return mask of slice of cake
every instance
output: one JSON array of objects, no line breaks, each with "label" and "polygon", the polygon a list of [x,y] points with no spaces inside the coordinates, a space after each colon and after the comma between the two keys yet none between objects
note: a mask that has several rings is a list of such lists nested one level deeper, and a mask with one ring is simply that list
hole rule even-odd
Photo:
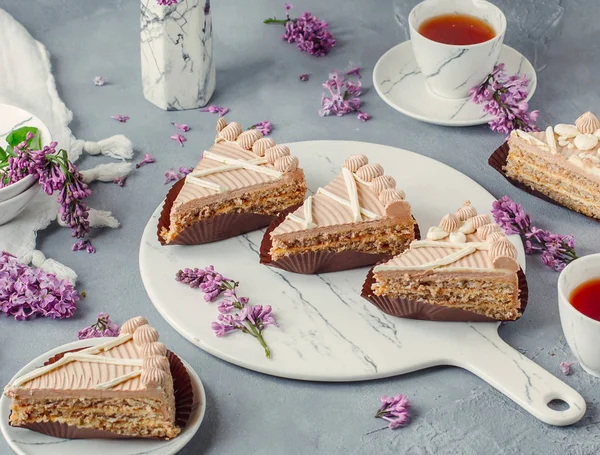
[{"label": "slice of cake", "polygon": [[[517,130],[511,133],[508,143],[508,153],[501,169],[507,178],[524,186],[527,190],[540,193],[561,205],[593,218],[600,219],[600,121],[590,112],[586,112],[576,120],[575,124],[560,124],[548,127],[545,132],[525,132]],[[489,158],[492,165],[493,159]]]},{"label": "slice of cake", "polygon": [[438,225],[429,229],[426,240],[416,241],[402,254],[376,266],[370,271],[361,294],[385,312],[395,316],[418,319],[464,321],[516,320],[522,315],[527,299],[527,289],[524,275],[517,261],[517,251],[498,225],[486,214],[478,215],[475,209],[468,202],[454,214],[446,214]]},{"label": "slice of cake", "polygon": [[[119,336],[87,348],[65,353],[53,362],[21,376],[5,387],[4,393],[11,399],[9,424],[13,426],[28,428],[48,434],[56,434],[61,427],[64,437],[93,437],[172,438],[179,434],[180,430],[175,421],[176,414],[173,381],[165,344],[158,342],[159,334],[143,317],[136,317],[124,323]],[[67,433],[65,427],[73,431]]]},{"label": "slice of cake", "polygon": [[297,158],[290,155],[290,149],[284,145],[277,145],[271,138],[263,138],[258,130],[243,131],[238,122],[227,123],[223,117],[218,120],[216,142],[205,154],[194,170],[183,179],[176,183],[167,196],[159,223],[158,236],[161,244],[199,244],[228,238],[267,226],[280,214],[298,206],[303,201],[306,189],[305,178]]},{"label": "slice of cake", "polygon": [[402,252],[418,235],[418,228],[411,214],[411,205],[404,200],[404,192],[397,189],[395,180],[390,176],[385,175],[381,165],[369,163],[365,155],[356,155],[348,158],[344,163],[341,174],[306,200],[297,210],[271,224],[264,237],[261,247],[261,262],[290,271],[309,274],[344,270],[373,264]]}]

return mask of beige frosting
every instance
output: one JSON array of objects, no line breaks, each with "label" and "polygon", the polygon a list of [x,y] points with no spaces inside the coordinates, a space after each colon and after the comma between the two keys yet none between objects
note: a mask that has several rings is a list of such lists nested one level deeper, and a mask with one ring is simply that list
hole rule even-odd
[{"label": "beige frosting", "polygon": [[360,168],[368,163],[368,158],[364,155],[353,155],[347,158],[342,166],[354,173]]},{"label": "beige frosting", "polygon": [[122,325],[120,330],[120,334],[133,334],[138,327],[148,324],[147,318],[140,316],[129,319]]},{"label": "beige frosting", "polygon": [[477,233],[479,237],[480,237],[484,240],[486,240],[489,235],[495,232],[502,232],[502,230],[497,224],[493,223],[489,223],[481,226],[477,229]]},{"label": "beige frosting", "polygon": [[260,138],[253,144],[252,149],[252,150],[256,155],[261,157],[265,155],[266,150],[270,148],[275,146],[276,144],[274,140],[270,138]]},{"label": "beige frosting", "polygon": [[159,337],[159,331],[147,324],[141,326],[136,329],[133,335],[133,339],[136,344],[140,346],[144,345],[144,344],[153,342],[158,341]]},{"label": "beige frosting", "polygon": [[217,137],[229,141],[235,141],[242,132],[242,128],[240,124],[236,122],[231,122],[224,128],[219,132]]},{"label": "beige frosting", "polygon": [[274,164],[277,159],[284,156],[289,156],[291,152],[288,146],[282,145],[277,145],[266,150],[265,155],[266,158],[270,164]]},{"label": "beige frosting", "polygon": [[[486,234],[493,235],[497,230],[487,227],[493,225],[487,224],[479,228],[476,234],[466,234],[458,230],[459,219],[451,213],[442,218],[439,226],[434,226],[429,229],[426,240],[414,241],[409,249],[389,261],[373,268],[375,273],[390,272],[398,272],[431,273],[435,272],[488,273],[503,274],[516,272],[519,268],[516,258],[516,250],[507,238],[503,236],[493,243],[484,242]],[[473,219],[481,215],[476,215],[470,218],[466,218],[461,226],[467,223],[472,225]],[[498,225],[494,224],[495,228],[500,229]]]},{"label": "beige frosting", "polygon": [[248,150],[252,150],[254,143],[258,140],[262,138],[261,132],[255,129],[251,129],[243,132],[238,136],[236,141],[243,149]]},{"label": "beige frosting", "polygon": [[600,129],[600,122],[597,118],[592,112],[588,111],[580,116],[576,121],[575,124],[579,132],[584,133],[593,134],[596,130]]},{"label": "beige frosting", "polygon": [[141,374],[141,383],[148,387],[159,387],[164,384],[168,377],[167,373],[161,369],[153,368],[144,369]]},{"label": "beige frosting", "polygon": [[373,164],[369,163],[359,168],[355,173],[357,177],[366,182],[370,182],[376,178],[383,175],[384,171],[382,166],[378,164]]},{"label": "beige frosting", "polygon": [[120,336],[113,338],[108,338],[102,343],[79,351],[67,353],[55,363],[39,368],[16,379],[4,389],[6,394],[12,395],[24,390],[26,394],[53,393],[81,390],[101,393],[136,392],[161,386],[168,379],[170,372],[168,359],[164,356],[166,349],[159,349],[163,354],[157,356],[148,353],[155,350],[156,345],[163,345],[152,340],[158,339],[158,331],[147,324],[146,318],[137,317],[124,322]]},{"label": "beige frosting", "polygon": [[[307,202],[290,215],[271,233],[271,237],[311,229],[374,220],[387,216],[402,218],[411,218],[411,206],[404,200],[404,192],[389,187],[394,180],[386,175],[383,179],[383,168],[378,164],[368,164],[367,158],[363,155],[356,155],[348,158],[343,165],[343,172],[323,188],[319,188],[315,195],[310,198],[310,217],[307,218]],[[353,174],[352,169],[357,169]],[[385,186],[384,190],[378,190]]]},{"label": "beige frosting", "polygon": [[387,188],[382,191],[379,195],[379,200],[384,206],[391,203],[395,201],[404,200],[405,198],[405,192],[401,190],[394,188]]},{"label": "beige frosting", "polygon": [[456,215],[452,214],[447,214],[440,220],[439,227],[447,233],[451,233],[458,230],[460,226],[459,220]]},{"label": "beige frosting", "polygon": [[394,178],[390,176],[384,175],[374,178],[372,182],[372,187],[376,194],[380,194],[383,190],[388,189],[395,189],[396,185],[396,182]]},{"label": "beige frosting", "polygon": [[456,215],[457,216],[459,220],[464,221],[470,218],[477,216],[477,212],[475,208],[471,206],[470,201],[466,201],[464,205],[459,209],[457,210]]},{"label": "beige frosting", "polygon": [[144,357],[157,356],[166,356],[167,349],[165,345],[161,342],[153,342],[146,344],[142,345],[142,352]]},{"label": "beige frosting", "polygon": [[216,127],[216,132],[218,133],[222,131],[227,125],[227,122],[225,118],[224,117],[220,117],[217,122]]},{"label": "beige frosting", "polygon": [[491,217],[487,214],[480,214],[482,215],[477,215],[472,218],[471,220],[472,226],[475,231],[481,227],[482,226],[491,223]]},{"label": "beige frosting", "polygon": [[493,243],[506,238],[506,235],[502,232],[493,232],[486,237],[485,241],[493,245]]},{"label": "beige frosting", "polygon": [[282,156],[275,161],[274,166],[278,171],[283,172],[292,172],[297,169],[299,165],[299,161],[297,157],[293,156]]}]

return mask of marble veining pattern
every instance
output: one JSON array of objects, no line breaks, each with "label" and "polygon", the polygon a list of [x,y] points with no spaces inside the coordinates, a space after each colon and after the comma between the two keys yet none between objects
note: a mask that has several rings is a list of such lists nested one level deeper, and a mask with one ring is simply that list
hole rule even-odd
[{"label": "marble veining pattern", "polygon": [[213,57],[213,39],[212,20],[210,10],[210,0],[183,0],[172,6],[157,5],[156,0],[141,0],[141,37],[142,79],[144,95],[148,101],[165,110],[181,110],[198,108],[206,105],[214,92],[216,79],[215,65]]}]

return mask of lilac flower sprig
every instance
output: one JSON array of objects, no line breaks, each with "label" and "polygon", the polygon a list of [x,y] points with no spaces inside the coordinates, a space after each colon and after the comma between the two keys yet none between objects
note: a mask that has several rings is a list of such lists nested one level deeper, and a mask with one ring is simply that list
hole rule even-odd
[{"label": "lilac flower sprig", "polygon": [[525,213],[521,205],[514,202],[508,196],[504,196],[493,203],[492,214],[497,224],[501,226],[507,235],[518,234],[525,240],[525,252],[529,255],[540,251],[543,263],[548,267],[556,271],[561,271],[565,268],[567,264],[578,258],[575,249],[575,241],[573,235],[566,235],[554,234],[546,230],[539,229],[533,225],[530,216]]},{"label": "lilac flower sprig", "polygon": [[382,396],[380,400],[382,404],[381,406],[375,415],[375,418],[380,418],[389,422],[388,428],[395,429],[407,423],[409,416],[410,403],[407,397],[401,394],[393,397]]},{"label": "lilac flower sprig", "polygon": [[269,135],[272,131],[272,123],[266,120],[261,122],[260,122],[249,127],[248,129],[257,129],[264,136],[265,136]]},{"label": "lilac flower sprig", "polygon": [[[362,84],[360,80],[353,80],[348,77],[348,74],[335,71],[329,74],[329,78],[322,85],[330,94],[322,93],[321,102],[321,108],[318,112],[320,116],[328,116],[330,115],[343,116],[357,111],[357,118],[361,121],[366,122],[370,117],[368,114],[359,110],[361,103],[360,97]],[[352,75],[358,74],[358,67],[348,72]]]},{"label": "lilac flower sprig", "polygon": [[120,332],[119,326],[110,320],[110,315],[105,313],[98,313],[96,322],[89,326],[78,331],[78,340],[101,337],[117,337]]},{"label": "lilac flower sprig", "polygon": [[512,130],[519,129],[525,131],[540,131],[535,124],[540,112],[536,110],[528,112],[529,106],[527,101],[529,80],[525,74],[508,76],[504,68],[505,64],[501,63],[495,66],[493,70],[482,84],[472,88],[469,92],[472,101],[477,104],[482,104],[485,112],[495,117],[489,124],[491,129],[508,135]]},{"label": "lilac flower sprig", "polygon": [[263,21],[266,24],[279,24],[285,26],[285,33],[280,37],[290,43],[296,43],[297,48],[302,52],[306,52],[310,55],[318,57],[326,55],[331,48],[335,46],[336,42],[329,30],[329,26],[327,22],[322,20],[308,12],[304,12],[299,18],[291,18],[289,12],[294,6],[286,2],[284,6],[286,13],[286,19],[269,18]]},{"label": "lilac flower sprig", "polygon": [[0,311],[8,316],[12,316],[17,320],[25,320],[36,317],[48,317],[52,319],[63,319],[72,317],[77,308],[77,303],[80,299],[79,295],[70,282],[59,279],[54,274],[48,273],[38,268],[33,268],[19,263],[15,257],[5,252],[0,252]]},{"label": "lilac flower sprig", "polygon": [[189,269],[179,270],[176,275],[176,280],[193,288],[199,288],[204,294],[204,301],[213,302],[221,295],[226,298],[221,301],[218,306],[219,314],[216,321],[211,323],[211,327],[217,337],[221,337],[236,330],[254,337],[260,343],[264,350],[267,358],[271,358],[271,352],[262,335],[263,330],[270,325],[277,325],[270,306],[255,305],[251,306],[247,297],[237,297],[237,289],[240,283],[224,277],[214,270],[214,266],[209,266],[203,269]]}]

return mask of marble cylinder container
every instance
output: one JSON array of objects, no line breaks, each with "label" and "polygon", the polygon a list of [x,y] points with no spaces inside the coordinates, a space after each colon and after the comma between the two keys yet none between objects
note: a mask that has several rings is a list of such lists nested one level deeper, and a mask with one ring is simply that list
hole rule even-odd
[{"label": "marble cylinder container", "polygon": [[210,11],[210,0],[180,0],[175,4],[168,6],[158,4],[157,0],[141,0],[141,61],[143,92],[147,100],[164,110],[182,110],[203,107],[208,103],[215,89],[215,67],[213,58],[212,23]]}]

